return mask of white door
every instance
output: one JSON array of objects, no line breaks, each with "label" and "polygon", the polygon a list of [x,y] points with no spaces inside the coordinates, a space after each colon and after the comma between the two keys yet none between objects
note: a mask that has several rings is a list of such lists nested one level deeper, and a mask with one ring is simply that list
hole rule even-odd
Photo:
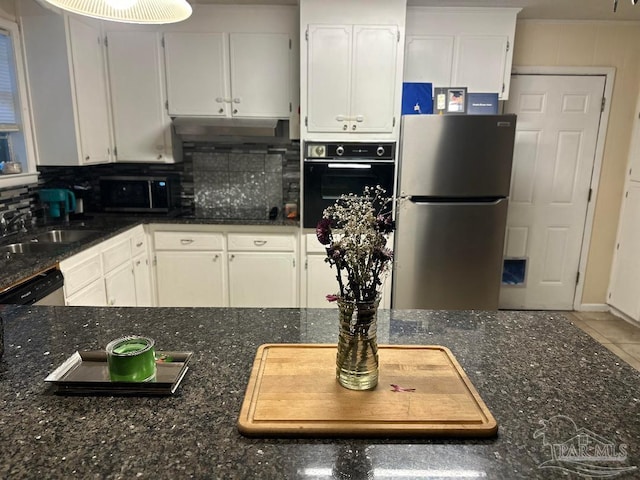
[{"label": "white door", "polygon": [[616,253],[611,281],[609,296],[607,302],[624,313],[637,320],[639,312],[640,299],[638,294],[640,282],[640,184],[631,181],[623,202],[622,213],[620,220],[621,227],[616,248]]},{"label": "white door", "polygon": [[308,30],[308,132],[337,132],[346,131],[348,127],[351,81],[352,25],[309,25]]},{"label": "white door", "polygon": [[173,32],[164,34],[168,106],[170,115],[219,116],[225,116],[229,113],[230,97],[228,66],[228,49],[226,43],[226,34],[218,33],[193,33]]},{"label": "white door", "polygon": [[157,251],[156,256],[157,263],[156,272],[159,306],[213,307],[220,306],[226,306],[224,291],[225,286],[222,254],[218,252],[197,252]]},{"label": "white door", "polygon": [[392,132],[394,124],[396,61],[398,46],[398,28],[394,26],[365,26],[355,25],[353,29],[353,48],[350,123],[349,130],[353,132]]},{"label": "white door", "polygon": [[165,137],[170,128],[170,119],[166,112],[164,97],[164,72],[162,60],[160,34],[156,32],[114,31],[108,33],[108,59],[115,141],[118,161],[149,162],[164,161],[165,151]]},{"label": "white door", "polygon": [[501,286],[500,308],[572,310],[575,293],[585,222],[605,81],[605,76],[513,75],[511,81],[511,97],[506,106],[506,112],[518,115],[504,257],[523,261],[526,265],[524,283]]},{"label": "white door", "polygon": [[231,33],[230,38],[230,64],[232,99],[232,116],[249,117],[289,118],[290,110],[290,61],[289,36],[284,34],[265,34]]},{"label": "white door", "polygon": [[102,42],[99,29],[69,16],[69,35],[71,47],[73,70],[81,149],[82,162],[86,164],[95,163],[106,163],[110,161],[110,134],[106,80]]},{"label": "white door", "polygon": [[289,253],[272,252],[266,253],[241,252],[229,254],[229,298],[231,307],[295,307],[297,298],[295,258],[295,254]]}]

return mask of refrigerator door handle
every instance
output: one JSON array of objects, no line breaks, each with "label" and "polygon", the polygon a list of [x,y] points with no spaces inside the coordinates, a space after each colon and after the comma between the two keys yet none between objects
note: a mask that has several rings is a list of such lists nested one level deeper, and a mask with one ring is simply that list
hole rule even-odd
[{"label": "refrigerator door handle", "polygon": [[445,201],[440,202],[436,201],[409,200],[414,204],[417,205],[429,205],[452,206],[480,206],[484,205],[491,206],[497,205],[503,202],[509,200],[506,197],[488,201],[474,201],[470,199],[470,201],[451,202]]}]

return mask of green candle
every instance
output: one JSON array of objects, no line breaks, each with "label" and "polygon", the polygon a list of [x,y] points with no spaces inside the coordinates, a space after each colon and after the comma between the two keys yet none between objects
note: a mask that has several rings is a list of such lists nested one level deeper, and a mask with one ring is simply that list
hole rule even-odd
[{"label": "green candle", "polygon": [[146,382],[154,379],[156,371],[154,341],[150,338],[138,336],[127,336],[111,341],[106,348],[109,372],[111,381],[126,382]]}]

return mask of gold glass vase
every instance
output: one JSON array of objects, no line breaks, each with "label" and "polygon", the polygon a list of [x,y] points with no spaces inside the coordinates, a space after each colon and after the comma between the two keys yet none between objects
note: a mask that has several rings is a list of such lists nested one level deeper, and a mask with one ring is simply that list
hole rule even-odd
[{"label": "gold glass vase", "polygon": [[339,316],[340,323],[336,365],[336,378],[343,387],[354,390],[368,390],[376,387],[378,380],[377,328],[377,311],[380,300],[378,296],[375,300],[368,302],[361,302],[338,300]]}]

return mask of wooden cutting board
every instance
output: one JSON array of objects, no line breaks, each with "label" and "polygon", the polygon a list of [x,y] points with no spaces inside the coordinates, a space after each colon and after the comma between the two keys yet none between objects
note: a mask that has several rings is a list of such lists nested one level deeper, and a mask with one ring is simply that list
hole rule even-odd
[{"label": "wooden cutting board", "polygon": [[[351,391],[340,386],[335,377],[336,345],[314,344],[264,344],[258,349],[238,421],[238,430],[246,436],[344,436],[391,437],[400,436],[425,437],[429,436],[476,437],[494,436],[497,432],[497,423],[449,349],[441,346],[379,346],[379,382],[375,389],[368,391]],[[415,391],[393,391],[392,384]]]}]

